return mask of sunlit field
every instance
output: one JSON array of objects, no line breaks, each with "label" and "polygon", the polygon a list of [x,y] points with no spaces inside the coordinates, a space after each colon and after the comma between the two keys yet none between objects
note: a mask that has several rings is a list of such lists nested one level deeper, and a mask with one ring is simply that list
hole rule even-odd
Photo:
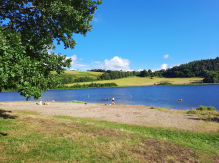
[{"label": "sunlit field", "polygon": [[[153,79],[152,79],[149,77],[141,77],[133,76],[135,77],[131,77],[116,79],[111,80],[93,81],[95,83],[110,83],[114,82],[115,83],[119,86],[144,86],[157,84],[161,82],[167,82],[173,84],[179,85],[190,84],[198,84],[202,83],[203,78],[196,77],[188,78],[165,78],[153,77]],[[77,84],[89,84],[93,82],[91,82],[80,82]],[[70,86],[78,83],[73,83],[71,84],[66,84],[66,86]]]},{"label": "sunlit field", "polygon": [[[83,71],[66,71],[63,73],[69,75],[73,76],[74,80],[75,79],[82,77],[87,77],[85,76],[90,77],[91,77],[95,79],[98,77],[96,76],[99,76],[103,74],[103,72],[97,72]],[[56,74],[56,72],[54,71],[50,72],[53,74]]]}]

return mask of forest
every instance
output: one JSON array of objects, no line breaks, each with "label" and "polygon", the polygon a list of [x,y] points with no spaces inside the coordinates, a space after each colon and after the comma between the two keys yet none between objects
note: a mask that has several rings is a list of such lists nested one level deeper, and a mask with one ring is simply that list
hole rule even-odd
[{"label": "forest", "polygon": [[170,69],[157,71],[157,73],[162,75],[164,77],[204,77],[203,83],[218,83],[219,81],[219,57],[216,57],[218,58],[196,61],[191,62],[184,64],[179,65],[181,66],[176,66]]}]

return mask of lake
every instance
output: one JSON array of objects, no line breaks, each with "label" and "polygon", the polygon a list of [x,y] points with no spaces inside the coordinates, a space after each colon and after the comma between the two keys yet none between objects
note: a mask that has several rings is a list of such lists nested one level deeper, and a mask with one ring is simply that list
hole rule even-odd
[{"label": "lake", "polygon": [[[174,86],[152,86],[130,87],[102,88],[84,89],[58,90],[51,90],[46,92],[42,92],[42,98],[43,102],[54,100],[58,102],[69,102],[75,100],[93,103],[111,103],[112,96],[114,96],[116,104],[141,105],[158,107],[162,107],[174,109],[183,109],[183,110],[195,108],[201,105],[208,106],[214,106],[219,112],[219,85],[178,85]],[[20,96],[20,94],[16,92],[4,92],[0,94],[0,102],[17,101],[25,101],[27,98]],[[104,98],[109,98],[109,101],[105,101]],[[32,97],[29,101],[35,101]],[[178,101],[178,99],[182,99],[182,101]]]}]

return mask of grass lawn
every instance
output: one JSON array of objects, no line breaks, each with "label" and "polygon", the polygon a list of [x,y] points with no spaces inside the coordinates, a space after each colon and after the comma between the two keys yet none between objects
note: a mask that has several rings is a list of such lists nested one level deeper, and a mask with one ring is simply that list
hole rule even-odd
[{"label": "grass lawn", "polygon": [[[187,78],[165,78],[153,77],[153,79],[152,79],[149,77],[140,77],[135,76],[131,77],[117,79],[109,80],[96,81],[92,81],[95,83],[110,83],[114,82],[115,83],[119,86],[139,86],[154,85],[154,83],[158,84],[158,82],[165,81],[174,84],[190,84],[199,83],[204,79],[202,78],[197,77]],[[88,84],[93,83],[91,82],[80,82],[77,84]],[[73,83],[71,84],[65,84],[66,86],[70,86],[78,83]]]},{"label": "grass lawn", "polygon": [[66,116],[45,116],[34,112],[22,111],[14,111],[12,113],[0,109],[0,162],[164,162],[215,162],[219,160],[219,133],[200,133],[188,131],[173,130],[160,128],[149,128],[141,126],[124,124],[112,122],[96,120],[88,118],[77,118]]},{"label": "grass lawn", "polygon": [[[97,72],[83,71],[66,71],[63,73],[71,76],[73,76],[74,80],[75,79],[82,77],[87,77],[85,76],[90,77],[91,77],[95,79],[98,77],[96,76],[99,76],[103,74],[103,72]],[[56,74],[56,72],[54,71],[50,72],[53,74]]]}]

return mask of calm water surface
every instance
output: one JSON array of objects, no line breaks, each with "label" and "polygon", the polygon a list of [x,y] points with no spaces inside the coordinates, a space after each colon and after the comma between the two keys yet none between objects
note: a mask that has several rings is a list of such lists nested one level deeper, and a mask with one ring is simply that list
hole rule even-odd
[{"label": "calm water surface", "polygon": [[[53,90],[45,92],[42,92],[42,101],[49,101],[53,100],[63,102],[69,102],[73,100],[95,103],[111,103],[112,96],[114,96],[116,105],[117,104],[142,105],[158,107],[163,107],[175,109],[191,109],[197,107],[201,105],[208,106],[214,106],[219,112],[219,85],[185,85],[181,86],[152,86],[132,87],[110,88],[103,88],[83,89],[61,90]],[[5,92],[0,94],[0,102],[15,101],[25,101],[26,98],[21,96],[16,92]],[[104,98],[110,98],[110,101],[105,101]],[[183,99],[183,101],[178,101],[178,99]],[[35,101],[33,98],[29,101]]]}]

